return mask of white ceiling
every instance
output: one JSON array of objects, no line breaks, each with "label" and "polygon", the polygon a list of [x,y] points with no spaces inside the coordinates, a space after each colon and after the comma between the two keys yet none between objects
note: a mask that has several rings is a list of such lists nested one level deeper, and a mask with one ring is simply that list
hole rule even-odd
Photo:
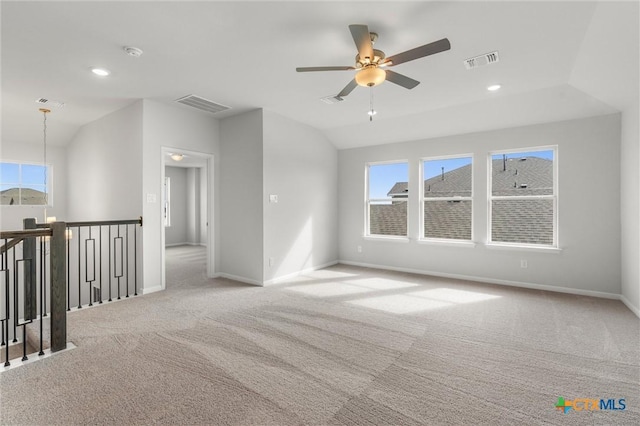
[{"label": "white ceiling", "polygon": [[[576,62],[585,63],[583,42],[592,34],[590,27],[599,6],[592,2],[238,2],[126,2],[6,2],[2,3],[2,143],[40,141],[42,137],[42,118],[35,100],[42,97],[67,103],[64,108],[54,109],[48,120],[49,143],[65,145],[81,126],[144,97],[189,109],[172,101],[192,93],[233,108],[212,116],[219,118],[262,107],[322,130],[338,149],[603,114],[614,112],[619,106],[600,101],[571,84]],[[373,123],[368,122],[369,89],[359,87],[343,102],[329,106],[318,99],[337,93],[353,78],[353,71],[296,73],[296,66],[353,65],[356,49],[347,27],[361,22],[380,35],[376,46],[389,56],[445,37],[451,41],[452,50],[396,66],[394,70],[422,82],[412,91],[387,82],[373,89],[377,114]],[[462,60],[498,49],[500,63],[466,71]],[[617,18],[629,13],[623,8],[600,19],[596,34],[608,35],[601,25],[615,27]],[[610,40],[619,50],[632,52],[638,62],[638,38],[629,40]],[[89,70],[93,65],[108,68],[113,74],[106,78],[95,77]],[[137,46],[145,52],[139,59],[125,55],[123,46]],[[495,93],[486,91],[487,85],[500,82],[504,88]],[[580,73],[581,88],[588,87],[588,74]]]}]

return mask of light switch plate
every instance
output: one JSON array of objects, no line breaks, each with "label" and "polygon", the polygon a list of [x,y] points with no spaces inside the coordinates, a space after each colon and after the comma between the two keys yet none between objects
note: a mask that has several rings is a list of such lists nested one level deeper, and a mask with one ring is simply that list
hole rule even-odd
[{"label": "light switch plate", "polygon": [[272,194],[269,197],[269,201],[272,203],[278,203],[278,195]]}]

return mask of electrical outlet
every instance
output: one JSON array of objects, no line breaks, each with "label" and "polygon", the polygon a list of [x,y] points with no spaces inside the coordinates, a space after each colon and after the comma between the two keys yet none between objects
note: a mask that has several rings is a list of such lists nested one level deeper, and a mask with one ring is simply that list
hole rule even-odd
[{"label": "electrical outlet", "polygon": [[362,253],[362,246],[360,245],[357,246],[357,251],[358,253]]},{"label": "electrical outlet", "polygon": [[270,203],[278,203],[278,195],[274,194],[270,194],[272,195],[269,195],[269,199]]},{"label": "electrical outlet", "polygon": [[520,264],[521,268],[526,268],[528,267],[528,263],[526,259],[521,259]]}]

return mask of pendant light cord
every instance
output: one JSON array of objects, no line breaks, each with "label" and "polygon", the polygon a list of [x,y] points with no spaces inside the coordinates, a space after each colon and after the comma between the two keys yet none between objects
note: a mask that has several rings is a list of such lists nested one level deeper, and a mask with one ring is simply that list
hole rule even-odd
[{"label": "pendant light cord", "polygon": [[44,217],[45,223],[47,219],[46,215],[46,211],[48,204],[48,183],[47,152],[47,114],[50,110],[43,108],[39,110],[43,113],[43,157],[44,165],[43,163],[44,185]]}]

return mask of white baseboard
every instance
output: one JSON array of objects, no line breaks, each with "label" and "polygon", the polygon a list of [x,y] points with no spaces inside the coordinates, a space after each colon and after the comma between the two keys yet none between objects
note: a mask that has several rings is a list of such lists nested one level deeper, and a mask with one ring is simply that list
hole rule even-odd
[{"label": "white baseboard", "polygon": [[47,349],[43,350],[44,354],[43,355],[31,354],[27,361],[22,361],[21,358],[12,359],[9,366],[4,366],[0,367],[0,374],[13,369],[39,361],[43,359],[69,351],[76,348],[76,347],[72,342],[68,341],[65,349],[55,352],[51,352],[51,349]]},{"label": "white baseboard", "polygon": [[620,295],[620,299],[634,314],[640,318],[640,309],[632,304],[624,295]]},{"label": "white baseboard", "polygon": [[457,279],[483,283],[503,285],[524,288],[564,293],[586,296],[617,300],[621,300],[621,295],[617,294],[595,291],[545,285],[507,280],[503,280],[481,277],[470,276],[457,274],[452,274],[423,270],[396,267],[384,265],[377,265],[357,262],[345,261],[339,261],[341,264],[377,269],[389,270],[403,272],[447,278]]},{"label": "white baseboard", "polygon": [[143,294],[144,295],[154,293],[163,290],[161,286],[156,286],[147,288],[143,288],[142,292]]},{"label": "white baseboard", "polygon": [[221,272],[216,274],[219,277],[228,279],[245,283],[257,286],[264,286],[262,285],[264,284],[259,281],[252,279]]},{"label": "white baseboard", "polygon": [[165,248],[170,247],[185,246],[202,246],[206,247],[207,244],[205,243],[201,243],[185,242],[182,242],[178,243],[173,243],[165,244]]},{"label": "white baseboard", "polygon": [[263,285],[266,286],[279,283],[286,280],[308,273],[335,265],[339,263],[338,261],[333,261],[324,264],[311,267],[296,272],[281,276],[270,279],[271,280],[264,281]]}]

